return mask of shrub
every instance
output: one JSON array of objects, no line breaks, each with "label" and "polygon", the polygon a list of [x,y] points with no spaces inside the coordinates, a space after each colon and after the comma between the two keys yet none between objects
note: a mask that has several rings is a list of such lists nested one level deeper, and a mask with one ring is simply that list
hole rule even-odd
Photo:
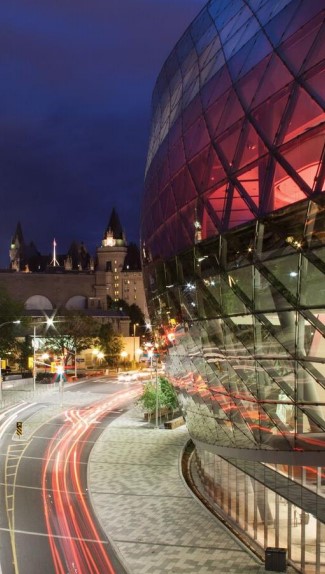
[{"label": "shrub", "polygon": [[163,377],[159,377],[162,400],[161,404],[170,408],[174,410],[179,407],[178,403],[177,396],[174,388],[167,378]]},{"label": "shrub", "polygon": [[[178,408],[178,402],[176,393],[173,387],[169,381],[164,377],[159,377],[158,388],[158,401],[159,407],[166,407],[170,409],[174,410]],[[143,392],[138,401],[138,403],[143,409],[145,411],[149,413],[153,413],[156,408],[156,382],[150,381],[145,384]]]}]

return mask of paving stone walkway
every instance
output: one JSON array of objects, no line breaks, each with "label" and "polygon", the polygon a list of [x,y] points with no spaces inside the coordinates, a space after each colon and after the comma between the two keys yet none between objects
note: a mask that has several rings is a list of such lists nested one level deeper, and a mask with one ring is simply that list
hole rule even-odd
[{"label": "paving stone walkway", "polygon": [[136,408],[121,416],[107,428],[96,443],[92,451],[88,471],[88,482],[94,508],[104,530],[115,547],[127,570],[132,574],[163,574],[167,573],[182,574],[198,573],[203,574],[217,573],[232,574],[260,574],[265,572],[264,565],[233,537],[227,529],[198,502],[186,485],[180,471],[180,457],[183,447],[189,438],[185,426],[172,430],[156,429],[143,420]]}]

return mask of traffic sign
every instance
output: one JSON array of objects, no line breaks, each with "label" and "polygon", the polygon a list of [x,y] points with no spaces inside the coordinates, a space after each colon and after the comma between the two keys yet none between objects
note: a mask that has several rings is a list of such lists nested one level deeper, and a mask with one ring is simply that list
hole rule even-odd
[{"label": "traffic sign", "polygon": [[19,437],[20,436],[23,434],[23,423],[21,421],[17,421],[16,424],[16,433]]}]

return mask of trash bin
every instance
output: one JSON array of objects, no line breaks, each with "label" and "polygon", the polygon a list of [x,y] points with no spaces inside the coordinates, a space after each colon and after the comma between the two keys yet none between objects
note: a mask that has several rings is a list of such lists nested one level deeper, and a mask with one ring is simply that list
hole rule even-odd
[{"label": "trash bin", "polygon": [[286,549],[277,547],[267,547],[265,551],[265,571],[286,572]]}]

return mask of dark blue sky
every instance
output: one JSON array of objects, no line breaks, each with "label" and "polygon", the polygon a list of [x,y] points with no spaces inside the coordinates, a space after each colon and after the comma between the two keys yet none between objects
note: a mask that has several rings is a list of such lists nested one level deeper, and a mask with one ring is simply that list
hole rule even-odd
[{"label": "dark blue sky", "polygon": [[21,224],[26,242],[34,241],[41,253],[49,253],[55,236],[59,253],[65,252],[73,240],[83,241],[91,253],[99,245],[113,206],[117,209],[128,240],[139,242],[139,218],[149,129],[151,96],[156,78],[164,61],[184,30],[204,5],[206,0],[55,0],[11,0],[0,5],[0,181],[1,199],[0,266],[7,268],[9,244],[18,220]]}]

